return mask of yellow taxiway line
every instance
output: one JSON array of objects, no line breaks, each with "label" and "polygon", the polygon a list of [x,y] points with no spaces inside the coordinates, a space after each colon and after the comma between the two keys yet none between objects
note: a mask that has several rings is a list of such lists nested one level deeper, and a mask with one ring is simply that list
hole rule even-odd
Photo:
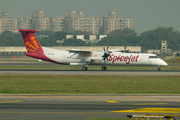
[{"label": "yellow taxiway line", "polygon": [[141,108],[139,109],[134,109],[126,110],[112,111],[110,112],[129,112],[134,113],[132,112],[137,113],[180,113],[180,108]]},{"label": "yellow taxiway line", "polygon": [[119,101],[107,101],[105,102],[114,103],[119,103]]},{"label": "yellow taxiway line", "polygon": [[139,103],[135,104],[132,105],[157,105],[166,104],[168,103]]},{"label": "yellow taxiway line", "polygon": [[21,101],[0,101],[0,103],[12,103],[19,102],[23,102]]}]

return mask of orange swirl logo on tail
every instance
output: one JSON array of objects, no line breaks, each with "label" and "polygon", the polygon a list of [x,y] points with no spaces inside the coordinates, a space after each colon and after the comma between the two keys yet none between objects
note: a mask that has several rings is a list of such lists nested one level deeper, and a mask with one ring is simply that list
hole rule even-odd
[{"label": "orange swirl logo on tail", "polygon": [[36,52],[36,51],[39,47],[37,43],[36,37],[35,36],[31,36],[33,37],[30,37],[30,41],[25,42],[25,45],[29,48],[26,50],[32,52]]},{"label": "orange swirl logo on tail", "polygon": [[33,36],[29,39],[32,41],[35,40],[35,36]]}]

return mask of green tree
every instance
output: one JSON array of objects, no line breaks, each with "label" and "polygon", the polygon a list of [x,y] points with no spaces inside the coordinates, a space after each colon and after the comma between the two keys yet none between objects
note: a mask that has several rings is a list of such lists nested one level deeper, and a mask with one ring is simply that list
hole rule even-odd
[{"label": "green tree", "polygon": [[53,31],[47,30],[43,30],[39,32],[38,31],[34,34],[37,35],[48,35],[48,37],[52,37],[54,33]]},{"label": "green tree", "polygon": [[59,46],[59,45],[56,40],[57,39],[53,38],[43,37],[43,38],[39,40],[40,44],[43,46]]},{"label": "green tree", "polygon": [[79,39],[67,39],[65,40],[64,41],[63,46],[85,46],[87,44],[85,42]]},{"label": "green tree", "polygon": [[153,30],[146,31],[140,34],[140,42],[141,40],[140,44],[143,48],[143,50],[150,49],[160,49],[161,47],[161,41],[163,40],[167,40],[168,46],[170,49],[175,50],[180,50],[179,46],[180,40],[180,33],[178,31],[174,31],[174,28],[170,27],[169,28],[163,27],[159,27]]},{"label": "green tree", "polygon": [[138,37],[136,32],[134,31],[136,30],[132,30],[127,28],[128,29],[122,29],[124,30],[118,29],[114,31],[111,31],[107,36],[107,37],[102,39],[102,40],[97,43],[97,45],[101,45],[99,46],[104,45],[102,46],[106,45],[117,46],[132,45],[138,45],[139,43],[139,37]]}]

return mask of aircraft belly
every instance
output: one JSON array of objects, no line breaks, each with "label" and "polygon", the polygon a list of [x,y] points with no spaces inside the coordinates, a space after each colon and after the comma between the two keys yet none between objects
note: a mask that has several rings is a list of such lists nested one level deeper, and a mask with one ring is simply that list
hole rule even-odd
[{"label": "aircraft belly", "polygon": [[84,60],[80,59],[67,59],[67,63],[85,63]]}]

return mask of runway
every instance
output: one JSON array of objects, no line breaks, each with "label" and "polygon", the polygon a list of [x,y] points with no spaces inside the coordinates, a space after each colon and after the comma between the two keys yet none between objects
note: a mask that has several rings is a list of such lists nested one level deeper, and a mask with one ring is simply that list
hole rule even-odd
[{"label": "runway", "polygon": [[149,70],[108,70],[104,71],[98,70],[90,70],[86,71],[78,70],[39,70],[35,69],[33,70],[29,70],[23,69],[25,70],[13,69],[7,69],[9,70],[0,69],[0,74],[21,74],[38,75],[104,75],[102,76],[109,75],[115,75],[122,76],[120,75],[137,76],[180,76],[180,70],[165,70],[159,71],[153,70],[155,71]]},{"label": "runway", "polygon": [[[40,119],[47,120],[52,119],[71,120],[76,119],[80,120],[90,118],[102,118],[106,117],[121,118],[126,118],[127,115],[138,114],[136,115],[147,114],[158,114],[160,115],[165,114],[176,115],[180,115],[180,96],[168,96],[164,95],[160,96],[144,95],[54,95],[56,96],[48,95],[0,95],[0,119],[28,119]],[[95,98],[91,100],[86,100],[82,98]],[[143,99],[146,101],[139,101],[139,99]],[[96,97],[100,97],[102,99],[96,99]],[[78,99],[72,99],[76,97]]]},{"label": "runway", "polygon": [[[48,62],[14,62],[4,61],[0,61],[0,65],[59,65],[59,64]],[[167,66],[180,66],[180,64],[170,64]]]},{"label": "runway", "polygon": [[[100,70],[89,70],[85,71],[79,70],[50,70],[46,69],[42,70],[32,69],[21,69],[23,70],[17,69],[0,69],[0,74],[23,74],[40,75],[104,75],[102,76],[109,75],[119,75],[138,76],[163,76],[161,75],[168,76],[180,76],[180,70],[163,70],[159,71],[153,70],[108,70],[104,71]],[[47,62],[2,62],[0,65],[53,65],[53,66],[58,64]],[[175,65],[178,66],[180,65]]]}]

